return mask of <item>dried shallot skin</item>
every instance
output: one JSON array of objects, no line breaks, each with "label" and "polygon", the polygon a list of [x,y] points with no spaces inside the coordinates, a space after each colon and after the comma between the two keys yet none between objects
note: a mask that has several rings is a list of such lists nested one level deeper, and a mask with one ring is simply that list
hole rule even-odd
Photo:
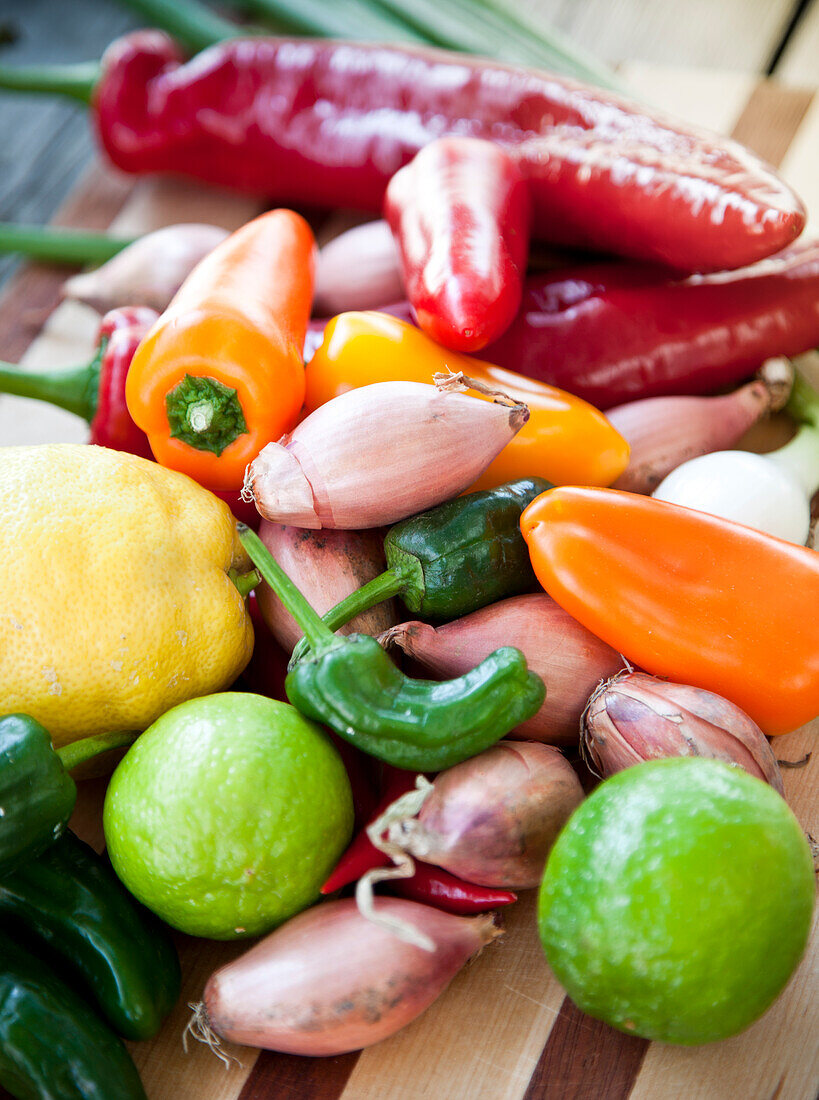
[{"label": "dried shallot skin", "polygon": [[419,1016],[442,992],[467,961],[501,933],[492,913],[469,918],[451,915],[424,904],[382,896],[376,900],[376,910],[416,926],[433,939],[437,949],[431,952],[404,942],[360,914],[354,899],[325,902],[291,919],[237,959],[216,971],[205,986],[204,999],[207,1023],[222,1038],[245,1045],[302,1055],[328,1056],[360,1049],[387,1038]]},{"label": "dried shallot skin", "polygon": [[526,405],[496,403],[414,382],[382,382],[349,391],[319,407],[277,443],[268,443],[248,468],[242,498],[252,497],[261,516],[271,521],[313,529],[327,528],[361,529],[391,524],[451,498],[468,489],[529,418]]},{"label": "dried shallot skin", "polygon": [[574,769],[556,747],[531,742],[501,742],[490,749],[439,774],[416,819],[403,823],[400,844],[413,856],[478,885],[517,889],[532,888],[540,883],[548,853],[562,827],[585,796]]},{"label": "dried shallot skin", "polygon": [[[262,521],[258,534],[267,548],[319,615],[323,615],[348,595],[381,573],[386,567],[381,530],[310,530]],[[269,586],[263,582],[256,589],[260,609],[266,624],[280,645],[290,653],[304,633]],[[395,602],[390,599],[371,608],[338,629],[340,633],[360,633],[376,635],[392,626],[396,620]]]},{"label": "dried shallot skin", "polygon": [[783,784],[776,758],[764,734],[746,713],[734,704],[714,693],[696,687],[671,683],[643,673],[629,672],[617,676],[600,686],[591,699],[583,718],[581,744],[583,752],[603,777],[647,760],[676,756],[699,756],[713,758],[741,767],[752,775],[765,781],[782,795]]}]

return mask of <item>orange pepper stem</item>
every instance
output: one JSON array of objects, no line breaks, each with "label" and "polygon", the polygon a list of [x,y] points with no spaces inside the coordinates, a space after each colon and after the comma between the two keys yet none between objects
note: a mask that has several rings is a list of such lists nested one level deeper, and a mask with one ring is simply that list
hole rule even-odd
[{"label": "orange pepper stem", "polygon": [[247,425],[237,391],[210,377],[194,377],[187,374],[166,396],[165,403],[171,436],[199,450],[211,452],[218,456],[241,435],[248,433]]}]

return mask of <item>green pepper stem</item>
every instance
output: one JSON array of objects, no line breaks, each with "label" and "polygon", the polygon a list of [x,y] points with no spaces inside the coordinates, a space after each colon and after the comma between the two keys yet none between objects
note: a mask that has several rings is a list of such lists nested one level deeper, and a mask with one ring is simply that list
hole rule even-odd
[{"label": "green pepper stem", "polygon": [[308,642],[315,652],[321,652],[337,644],[338,640],[322,619],[310,605],[297,587],[275,560],[257,534],[244,524],[238,523],[239,539],[264,580],[269,584],[284,606],[301,628]]},{"label": "green pepper stem", "polygon": [[37,259],[73,265],[105,262],[137,238],[116,238],[105,233],[51,226],[0,223],[0,252],[21,254]]},{"label": "green pepper stem", "polygon": [[[399,564],[388,569],[342,600],[322,616],[323,622],[333,631],[347,624],[358,615],[376,605],[397,595],[404,589],[409,578]],[[291,657],[290,666],[295,665],[303,657],[306,647],[304,638],[296,644]]]},{"label": "green pepper stem", "polygon": [[65,95],[89,105],[94,89],[100,75],[100,67],[98,61],[68,65],[44,66],[35,65],[18,67],[0,66],[0,88],[18,91]]},{"label": "green pepper stem", "polygon": [[370,608],[395,596],[404,589],[407,578],[400,566],[393,566],[346,597],[323,616],[323,620],[331,630],[336,630]]},{"label": "green pepper stem", "polygon": [[242,598],[245,599],[261,581],[262,578],[260,572],[256,568],[244,573],[239,573],[238,570],[231,568],[228,573],[229,578],[237,589]]},{"label": "green pepper stem", "polygon": [[96,411],[96,396],[93,383],[98,374],[97,363],[51,371],[31,371],[12,364],[0,363],[0,392],[48,402],[77,415],[90,422]]},{"label": "green pepper stem", "polygon": [[151,26],[165,31],[182,44],[196,52],[222,40],[246,34],[251,32],[220,16],[195,0],[121,0],[124,6],[146,18]]},{"label": "green pepper stem", "polygon": [[112,732],[79,740],[55,750],[60,758],[66,770],[70,772],[81,764],[100,755],[105,752],[133,744],[143,731],[135,730],[125,730]]}]

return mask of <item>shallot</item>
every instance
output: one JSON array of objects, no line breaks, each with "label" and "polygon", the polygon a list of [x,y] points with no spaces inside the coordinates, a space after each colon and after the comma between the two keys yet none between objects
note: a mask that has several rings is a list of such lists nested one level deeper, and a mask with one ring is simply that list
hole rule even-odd
[{"label": "shallot", "polygon": [[291,919],[239,958],[216,971],[206,983],[202,1005],[197,1006],[188,1030],[218,1050],[219,1038],[251,1046],[309,1056],[334,1055],[357,1050],[383,1040],[414,1020],[439,996],[463,965],[502,932],[492,914],[469,917],[455,916],[416,902],[386,897],[375,900],[377,912],[415,926],[434,942],[433,952],[401,941],[360,914],[353,899],[325,902]]},{"label": "shallot", "polygon": [[582,749],[604,778],[640,762],[674,756],[700,756],[718,759],[737,766],[768,783],[782,795],[783,786],[777,760],[764,734],[748,715],[734,704],[716,694],[696,687],[671,683],[643,673],[630,672],[621,674],[601,685],[591,698],[583,720]]},{"label": "shallot", "polygon": [[718,451],[684,463],[667,476],[652,494],[657,498],[722,517],[789,541],[804,544],[808,538],[810,527],[810,499],[819,488],[819,395],[797,374],[787,409],[801,425],[795,437],[783,447],[764,455],[743,451]]},{"label": "shallot", "polygon": [[788,397],[793,379],[793,369],[788,360],[780,358],[766,361],[757,379],[731,393],[714,397],[680,396],[648,398],[620,405],[607,411],[606,417],[630,444],[631,452],[628,468],[613,484],[614,488],[640,493],[651,493],[670,472],[683,463],[698,456],[733,446],[750,427],[764,416],[783,407]]},{"label": "shallot", "polygon": [[[323,530],[319,532],[262,521],[258,534],[268,549],[318,613],[322,615],[347,596],[382,572],[385,567],[383,541],[380,531]],[[256,590],[262,615],[268,627],[281,646],[290,653],[304,633],[269,586],[263,582]],[[394,600],[387,600],[361,613],[340,629],[342,633],[356,632],[376,635],[390,627],[396,620]]]},{"label": "shallot", "polygon": [[347,311],[376,309],[403,296],[404,290],[400,269],[398,251],[387,221],[377,220],[358,225],[335,237],[320,249],[317,260],[314,308],[331,316]]},{"label": "shallot", "polygon": [[415,382],[383,382],[349,391],[319,407],[278,442],[266,445],[248,468],[242,495],[245,500],[254,499],[260,515],[272,521],[315,529],[323,527],[357,529],[387,525],[447,500],[468,488],[528,420],[528,408],[522,403],[505,404],[489,402],[449,390],[460,383],[455,375],[452,382],[443,382],[441,389]]},{"label": "shallot", "polygon": [[388,840],[416,859],[430,863],[478,885],[523,889],[539,885],[549,850],[566,821],[584,797],[578,776],[557,748],[530,742],[504,742],[439,774],[416,816],[392,823],[388,831]]},{"label": "shallot", "polygon": [[203,223],[182,223],[161,228],[136,239],[98,268],[71,277],[63,284],[62,291],[64,297],[80,301],[103,313],[113,308],[131,305],[149,306],[160,312],[164,310],[195,266],[230,234],[226,229]]},{"label": "shallot", "polygon": [[536,714],[516,728],[509,736],[557,744],[577,744],[580,720],[590,694],[600,681],[613,675],[623,667],[623,660],[617,652],[586,629],[543,592],[503,600],[436,628],[419,621],[405,622],[386,631],[379,639],[385,646],[395,645],[430,669],[445,677],[462,675],[500,646],[513,645],[525,654],[528,666],[547,684],[546,701]]}]

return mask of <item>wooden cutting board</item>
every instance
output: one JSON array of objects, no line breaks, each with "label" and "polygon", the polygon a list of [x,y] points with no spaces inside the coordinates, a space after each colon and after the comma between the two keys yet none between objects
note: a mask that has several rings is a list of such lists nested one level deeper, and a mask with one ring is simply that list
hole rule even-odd
[{"label": "wooden cutting board", "polygon": [[[180,1004],[155,1041],[130,1046],[151,1100],[480,1100],[763,1100],[813,1100],[819,1089],[819,937],[815,924],[808,953],[784,994],[761,1020],[739,1037],[703,1048],[677,1048],[628,1037],[576,1011],[545,964],[535,933],[535,900],[531,892],[506,914],[507,935],[457,977],[443,997],[416,1022],[392,1039],[362,1053],[316,1060],[236,1048],[238,1062],[227,1069],[202,1045],[183,1052],[182,1033],[189,1014],[188,1003],[198,1000],[209,972],[245,948],[179,937],[184,983]],[[636,95],[687,120],[736,136],[778,167],[805,200],[812,214],[812,232],[819,231],[819,95],[741,74],[683,70],[633,64],[623,71]],[[130,181],[96,163],[60,213],[61,223],[139,232],[178,221],[210,221],[231,228],[244,222],[259,209],[252,201],[190,184]],[[0,359],[23,361],[31,367],[82,362],[91,353],[98,317],[85,307],[57,303],[62,273],[30,266],[22,270],[0,299]],[[0,397],[0,444],[85,440],[86,426],[68,414],[14,397]],[[819,838],[819,752],[803,768],[784,772],[787,799],[805,828]],[[105,781],[84,783],[73,826],[90,842],[102,848],[100,813]],[[819,721],[774,742],[779,758],[794,761],[816,748]]]}]

